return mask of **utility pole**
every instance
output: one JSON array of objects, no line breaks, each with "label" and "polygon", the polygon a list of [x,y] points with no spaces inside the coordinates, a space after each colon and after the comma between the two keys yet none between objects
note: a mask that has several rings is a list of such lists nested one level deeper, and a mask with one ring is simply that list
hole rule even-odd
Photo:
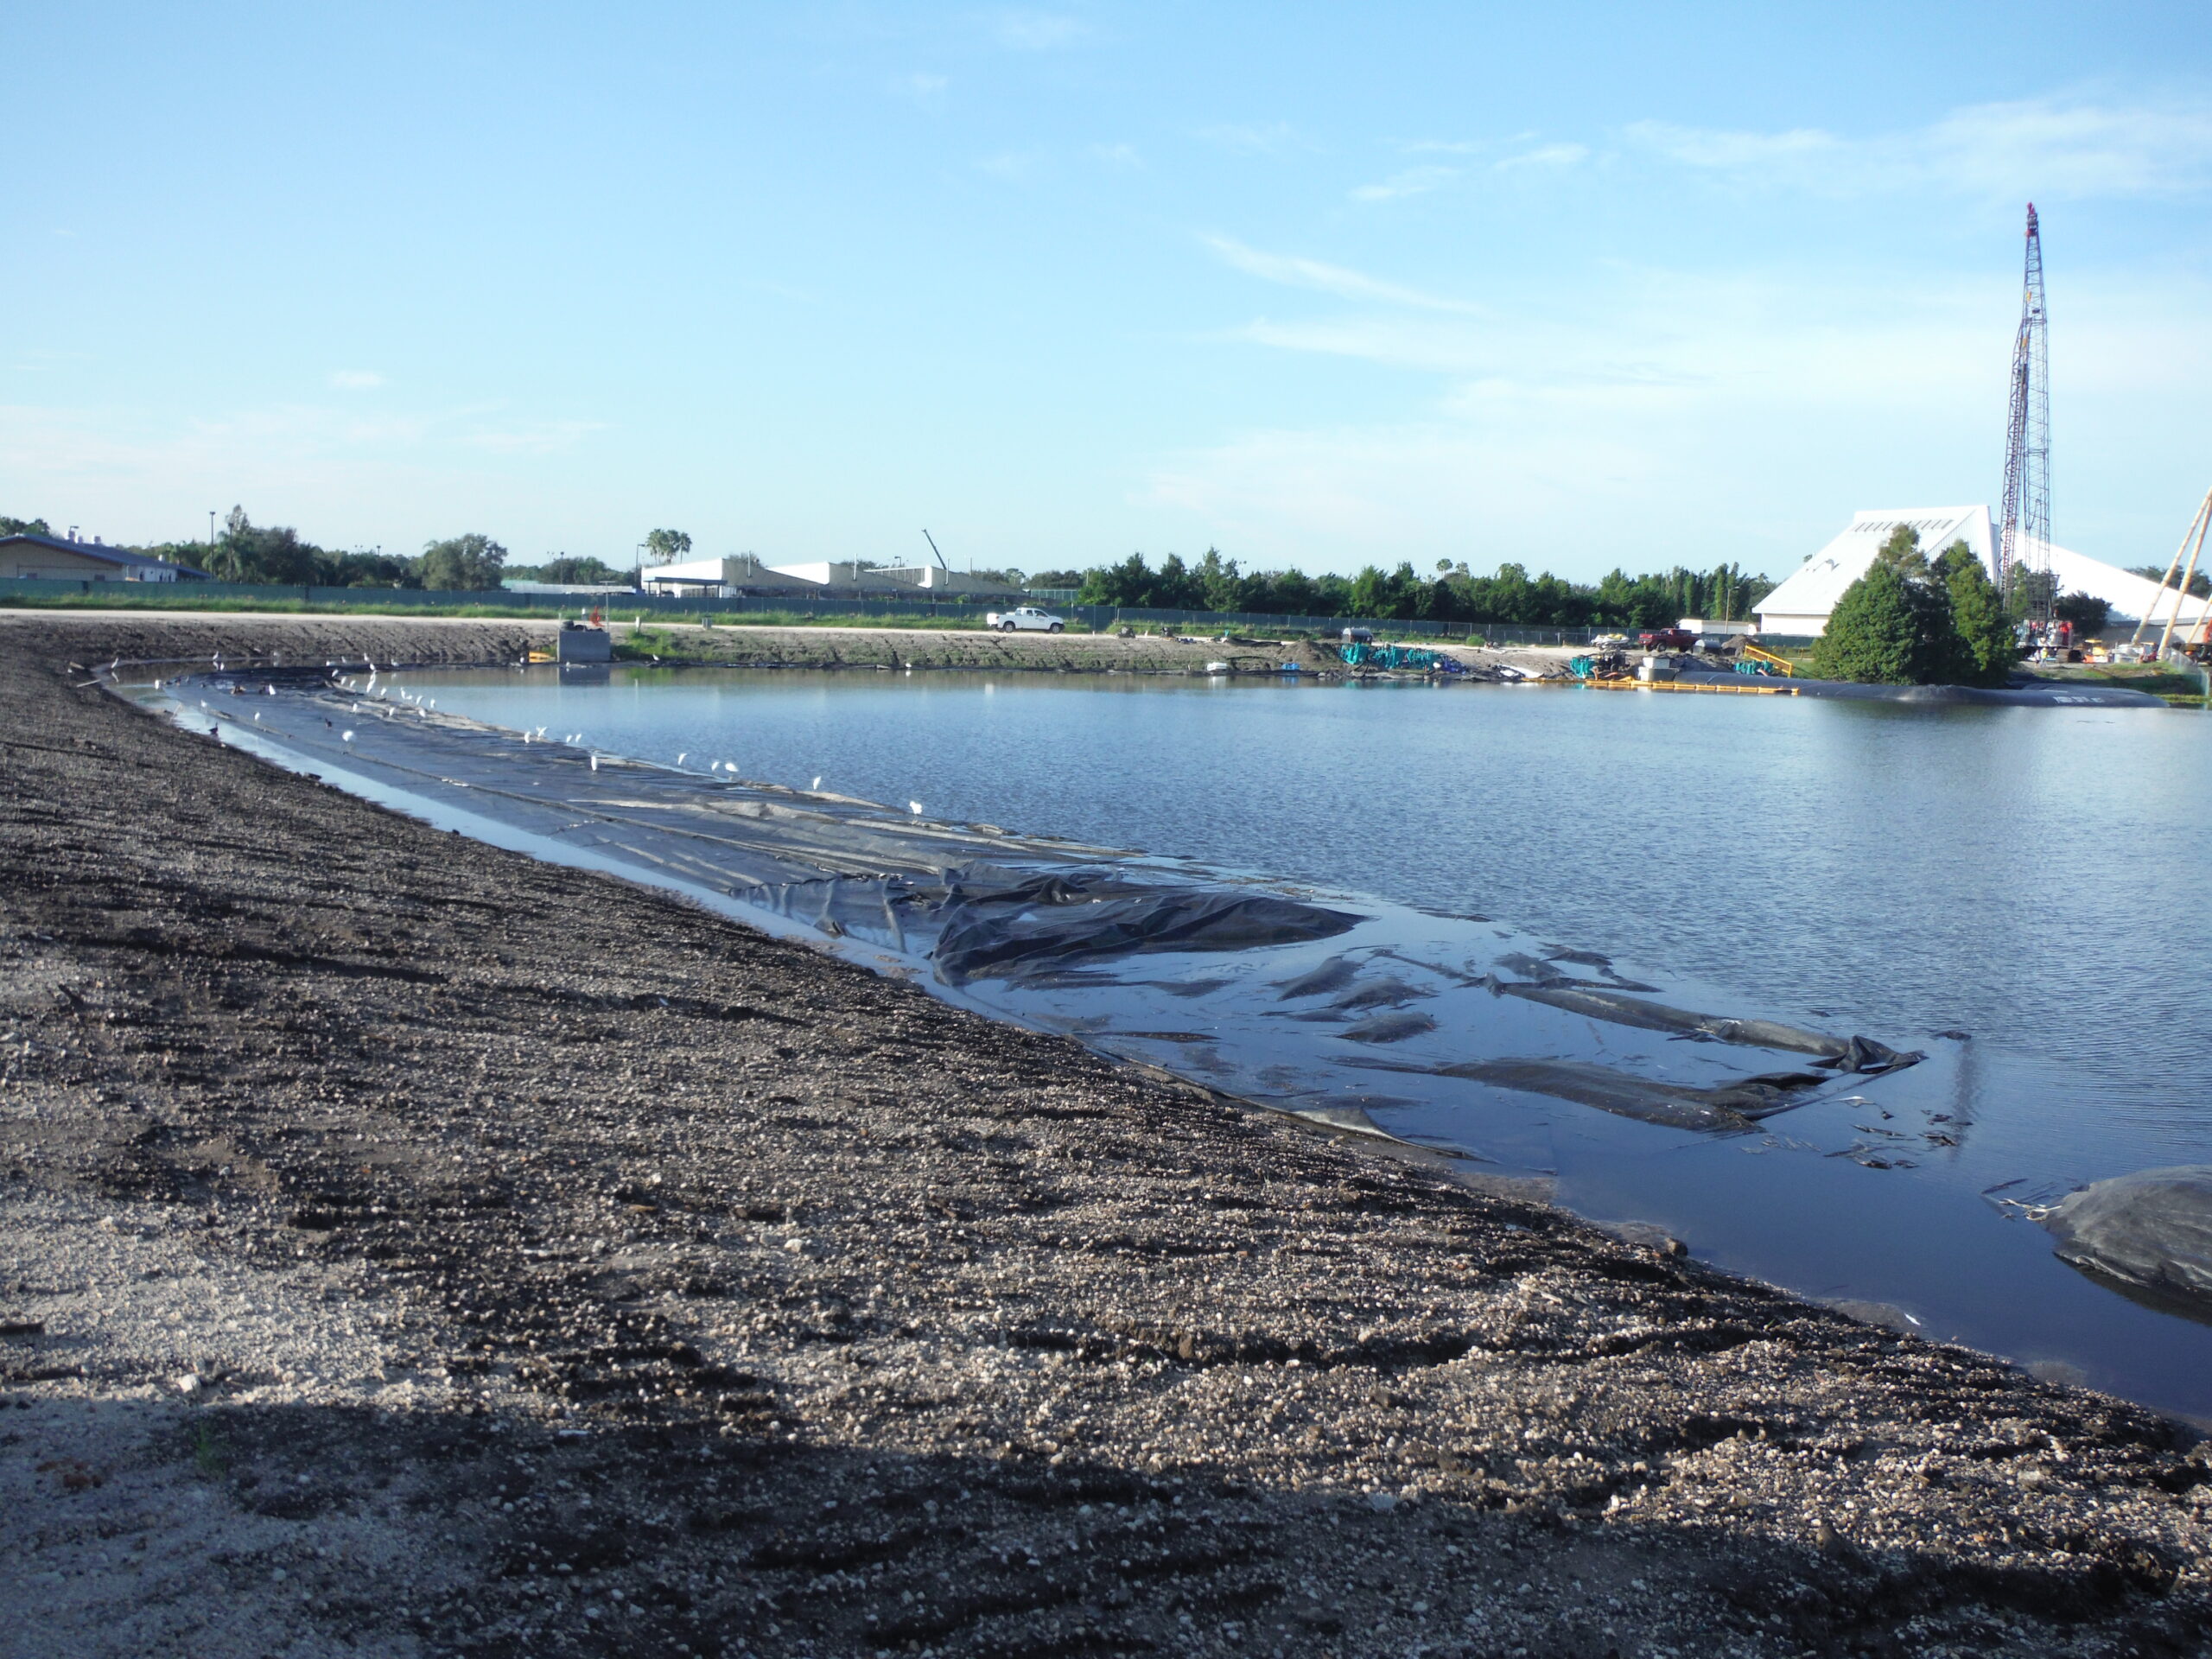
[{"label": "utility pole", "polygon": [[208,513],[210,524],[207,543],[212,554],[215,542],[215,521],[218,509],[209,509]]}]

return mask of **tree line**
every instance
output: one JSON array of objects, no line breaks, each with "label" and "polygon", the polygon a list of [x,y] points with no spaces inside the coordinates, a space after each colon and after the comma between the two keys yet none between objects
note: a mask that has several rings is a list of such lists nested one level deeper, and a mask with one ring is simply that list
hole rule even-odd
[{"label": "tree line", "polygon": [[1578,583],[1545,573],[1532,576],[1521,563],[1504,563],[1493,575],[1475,575],[1464,562],[1439,561],[1432,575],[1421,576],[1408,562],[1389,572],[1371,563],[1350,578],[1330,574],[1311,578],[1295,569],[1248,573],[1211,547],[1193,564],[1172,553],[1154,569],[1140,551],[1116,563],[1082,571],[1049,572],[1030,578],[1031,586],[1077,588],[1080,604],[1142,608],[1503,624],[1567,628],[1669,626],[1685,615],[1742,620],[1777,584],[1727,563],[1703,573],[1684,568],[1634,577],[1618,568],[1594,584]]},{"label": "tree line", "polygon": [[215,541],[171,542],[133,550],[202,570],[214,580],[248,584],[461,590],[496,589],[505,572],[506,548],[488,536],[475,531],[429,542],[418,556],[327,550],[305,539],[292,526],[254,524],[242,506],[233,506]]},{"label": "tree line", "polygon": [[[307,540],[292,526],[255,524],[242,506],[233,505],[215,540],[171,541],[125,550],[203,571],[215,580],[244,584],[450,590],[492,590],[509,577],[565,584],[616,585],[629,583],[634,575],[591,556],[556,556],[537,566],[509,564],[507,549],[487,535],[474,531],[428,542],[417,556],[328,550]],[[645,538],[649,555],[658,563],[674,561],[691,550],[688,533],[657,528]],[[19,518],[0,513],[0,534],[54,534],[43,518]]]}]

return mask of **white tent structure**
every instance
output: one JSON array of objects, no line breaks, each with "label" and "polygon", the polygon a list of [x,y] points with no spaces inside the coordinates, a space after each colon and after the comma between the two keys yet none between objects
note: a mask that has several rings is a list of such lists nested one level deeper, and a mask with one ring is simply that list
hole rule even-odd
[{"label": "white tent structure", "polygon": [[[1867,510],[1856,513],[1851,524],[1768,594],[1756,607],[1762,636],[1819,636],[1841,594],[1866,573],[1883,543],[1900,524],[1917,531],[1921,549],[1932,558],[1955,542],[1964,542],[1995,577],[1995,546],[1992,515],[1987,505]],[[2171,592],[2161,601],[2158,583],[2072,550],[2051,543],[2044,550],[2060,594],[2080,593],[2105,600],[2115,618],[2140,619],[2158,600],[2161,620],[2173,609]],[[2206,620],[2207,601],[2184,597],[2177,629],[2193,631]]]}]

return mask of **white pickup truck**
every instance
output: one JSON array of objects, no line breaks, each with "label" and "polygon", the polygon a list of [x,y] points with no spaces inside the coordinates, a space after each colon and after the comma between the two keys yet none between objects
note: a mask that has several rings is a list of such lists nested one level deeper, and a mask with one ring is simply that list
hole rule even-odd
[{"label": "white pickup truck", "polygon": [[1035,630],[1057,632],[1065,631],[1065,620],[1034,607],[1020,607],[1007,612],[991,612],[986,617],[987,627],[999,631]]}]

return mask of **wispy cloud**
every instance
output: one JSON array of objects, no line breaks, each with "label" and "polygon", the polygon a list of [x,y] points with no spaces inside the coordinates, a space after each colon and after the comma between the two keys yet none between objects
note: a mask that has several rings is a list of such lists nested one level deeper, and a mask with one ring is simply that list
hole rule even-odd
[{"label": "wispy cloud", "polygon": [[1198,130],[1198,138],[1237,153],[1255,155],[1281,153],[1301,144],[1295,130],[1285,122],[1262,124],[1219,124]]},{"label": "wispy cloud", "polygon": [[1090,26],[1080,19],[1065,15],[1024,9],[1011,9],[990,14],[990,31],[1001,45],[1015,50],[1039,51],[1058,49],[1071,46],[1090,33]]},{"label": "wispy cloud", "polygon": [[1133,145],[1124,143],[1094,143],[1089,147],[1088,153],[1096,160],[1110,167],[1130,169],[1141,168],[1144,164],[1141,155]]},{"label": "wispy cloud", "polygon": [[1588,159],[1591,151],[1583,144],[1569,143],[1554,143],[1538,146],[1522,153],[1502,159],[1494,165],[1498,172],[1525,168],[1561,168],[1575,166]]},{"label": "wispy cloud", "polygon": [[1773,134],[1689,128],[1664,123],[1649,121],[1630,124],[1624,133],[1632,142],[1667,160],[1686,166],[1724,171],[1775,173],[1797,169],[1808,161],[1823,162],[1841,153],[1846,146],[1833,135],[1818,130],[1797,129]]},{"label": "wispy cloud", "polygon": [[1791,187],[1848,196],[1907,188],[2004,198],[2030,195],[2045,199],[2189,195],[2212,188],[2212,101],[2101,102],[2086,98],[2050,98],[1965,106],[1919,130],[1854,138],[1809,127],[1769,132],[1694,128],[1658,122],[1633,123],[1623,130],[1629,143],[1662,160],[1749,184]]},{"label": "wispy cloud", "polygon": [[978,160],[975,164],[977,170],[1009,182],[1025,182],[1036,177],[1044,170],[1045,159],[1041,153],[1034,151],[1004,151]]},{"label": "wispy cloud", "polygon": [[1350,194],[1354,200],[1373,201],[1393,200],[1427,194],[1459,177],[1460,168],[1430,163],[1402,171],[1384,181],[1356,188]]},{"label": "wispy cloud", "polygon": [[1463,301],[1440,296],[1346,268],[1301,257],[1264,252],[1224,236],[1205,237],[1205,245],[1231,267],[1268,282],[1333,294],[1342,297],[1425,310],[1482,315],[1484,308]]},{"label": "wispy cloud", "polygon": [[[1499,301],[1487,320],[1418,308],[1370,307],[1316,319],[1250,322],[1230,336],[1259,348],[1410,369],[1435,378],[1421,410],[1384,423],[1249,430],[1163,460],[1151,473],[1148,501],[1191,512],[1250,559],[1349,564],[1427,556],[1575,563],[1595,538],[1635,543],[1655,562],[1694,557],[1716,518],[1744,524],[1740,554],[1780,574],[1832,531],[1830,520],[1874,497],[1972,499],[1995,487],[2011,315],[2010,273],[1945,281],[1911,264],[1899,269],[1698,274],[1643,266],[1611,268],[1599,291],[1567,308],[1548,296]],[[2090,429],[2187,396],[2212,370],[2212,341],[2198,324],[2212,286],[2150,273],[2123,278],[2072,277],[2069,313],[2073,420]],[[2165,556],[2164,526],[2145,540],[2111,514],[2074,544],[2124,564]],[[1258,274],[1370,297],[1370,278],[1338,283],[1333,269],[1257,256]],[[1829,456],[1822,480],[1810,482],[1792,461],[1811,446]]]},{"label": "wispy cloud", "polygon": [[2018,190],[2031,181],[2049,196],[2159,195],[2196,193],[2212,184],[2212,103],[2126,106],[2045,100],[2024,100],[1967,107],[1948,117],[1928,131],[1922,143],[1932,168],[1970,188]]},{"label": "wispy cloud", "polygon": [[950,84],[945,75],[925,72],[913,72],[897,78],[891,85],[894,93],[925,105],[941,99]]},{"label": "wispy cloud", "polygon": [[361,370],[336,370],[329,375],[329,384],[334,388],[346,391],[359,391],[378,389],[385,384],[385,377],[378,372]]},{"label": "wispy cloud", "polygon": [[481,429],[462,434],[458,442],[469,448],[501,454],[544,454],[571,448],[593,433],[607,429],[606,423],[574,419],[525,423],[511,427]]}]

